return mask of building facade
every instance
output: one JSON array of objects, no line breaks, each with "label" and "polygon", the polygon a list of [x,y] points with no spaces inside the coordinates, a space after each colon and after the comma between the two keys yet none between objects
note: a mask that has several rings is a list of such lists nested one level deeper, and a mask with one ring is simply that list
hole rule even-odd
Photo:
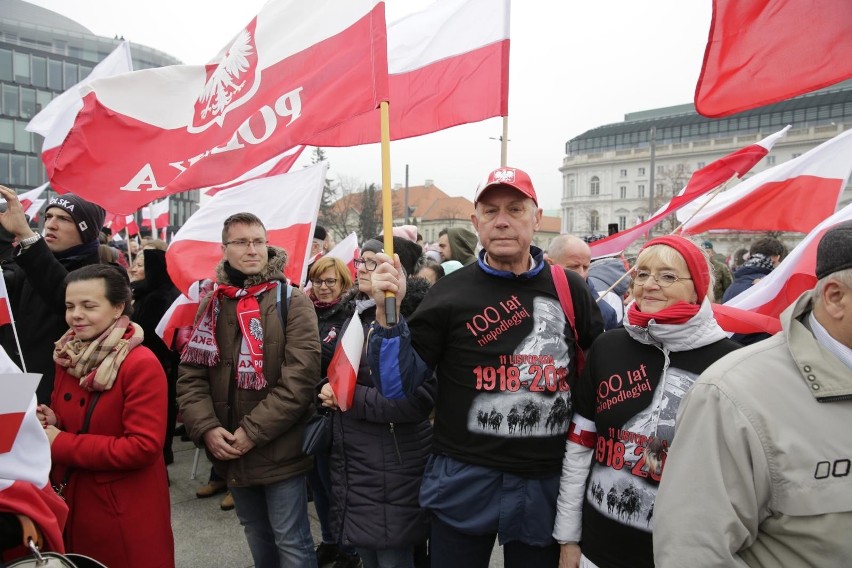
[{"label": "building facade", "polygon": [[[26,123],[54,98],[88,76],[93,67],[113,51],[124,39],[97,36],[83,26],[64,16],[21,0],[0,0],[0,183],[21,192],[43,185],[48,180],[40,156],[43,140],[41,136],[25,131]],[[153,48],[131,43],[134,70],[180,64],[176,58]],[[170,201],[172,228],[181,226],[189,216],[197,210],[199,199],[197,190],[171,196]]]},{"label": "building facade", "polygon": [[[833,87],[785,101],[719,119],[711,119],[698,115],[691,104],[628,114],[623,122],[602,126],[588,131],[566,142],[566,155],[560,168],[563,178],[562,231],[582,235],[606,234],[609,224],[615,224],[620,231],[645,220],[684,186],[693,172],[721,157],[778,131],[788,124],[792,126],[786,137],[779,140],[770,154],[754,167],[745,178],[796,157],[852,127],[852,80]],[[720,242],[723,254],[754,239],[754,234],[724,233],[713,235],[713,240]],[[838,209],[852,201],[852,185],[847,185],[840,199]],[[792,234],[783,239],[789,244],[797,242],[802,235]],[[657,232],[669,232],[676,227],[672,220],[669,226],[660,227]]]}]

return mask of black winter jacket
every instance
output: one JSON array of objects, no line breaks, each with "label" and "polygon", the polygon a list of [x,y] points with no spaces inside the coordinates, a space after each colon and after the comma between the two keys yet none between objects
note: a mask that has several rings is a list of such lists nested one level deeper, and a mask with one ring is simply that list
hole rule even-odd
[{"label": "black winter jacket", "polygon": [[728,287],[723,296],[722,301],[725,302],[735,297],[749,288],[753,285],[755,280],[762,279],[770,273],[768,269],[756,266],[743,266],[736,271],[733,276],[733,283]]},{"label": "black winter jacket", "polygon": [[[437,391],[437,383],[434,377],[425,383],[406,399],[392,400],[382,397],[373,385],[366,356],[362,353],[352,408],[344,412],[335,412],[333,442],[331,457],[332,493],[330,519],[332,532],[341,543],[374,550],[409,547],[424,542],[428,535],[428,517],[419,504],[419,491],[424,468],[431,449],[432,428],[429,418]],[[360,313],[366,336],[375,314],[374,306]]]}]

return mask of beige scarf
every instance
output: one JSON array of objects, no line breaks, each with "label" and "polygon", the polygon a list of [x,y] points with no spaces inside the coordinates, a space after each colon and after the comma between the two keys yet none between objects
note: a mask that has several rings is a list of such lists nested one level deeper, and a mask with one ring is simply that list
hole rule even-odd
[{"label": "beige scarf", "polygon": [[69,329],[55,344],[53,359],[59,365],[65,368],[70,375],[80,379],[80,386],[89,391],[103,392],[111,389],[121,365],[131,350],[142,343],[144,335],[142,328],[133,322],[126,316],[121,316],[96,339],[87,341],[76,339],[74,329]]}]

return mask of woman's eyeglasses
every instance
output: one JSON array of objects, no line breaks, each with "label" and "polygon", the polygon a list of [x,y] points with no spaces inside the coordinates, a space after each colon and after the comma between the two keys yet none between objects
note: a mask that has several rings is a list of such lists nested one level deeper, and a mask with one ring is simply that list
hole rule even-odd
[{"label": "woman's eyeglasses", "polygon": [[312,285],[317,288],[321,288],[324,284],[327,288],[333,288],[337,284],[338,280],[335,278],[331,278],[322,280],[324,279],[311,280]]},{"label": "woman's eyeglasses", "polygon": [[662,272],[655,274],[644,270],[640,270],[635,273],[634,280],[635,283],[643,286],[648,282],[649,278],[653,278],[658,285],[663,288],[669,287],[680,280],[693,280],[688,277],[681,277],[672,272]]},{"label": "woman's eyeglasses", "polygon": [[366,259],[360,258],[362,259],[355,259],[354,264],[356,268],[360,268],[363,266],[368,271],[374,271],[377,267],[378,263],[374,260],[370,259]]}]

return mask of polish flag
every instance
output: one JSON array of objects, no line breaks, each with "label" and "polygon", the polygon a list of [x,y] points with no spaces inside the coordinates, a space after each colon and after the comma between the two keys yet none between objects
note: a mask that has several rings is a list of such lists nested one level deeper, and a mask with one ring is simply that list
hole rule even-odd
[{"label": "polish flag", "polygon": [[151,218],[153,217],[154,227],[166,227],[170,224],[169,196],[160,201],[142,208],[142,227],[152,228],[152,223]]},{"label": "polish flag", "polygon": [[42,375],[21,372],[0,347],[0,423],[0,512],[27,515],[38,525],[46,541],[46,548],[55,552],[63,552],[62,530],[67,519],[68,509],[64,501],[57,496],[49,483],[49,475],[51,464],[50,443],[36,415],[37,401],[34,393]]},{"label": "polish flag", "polygon": [[181,328],[193,326],[195,317],[199,308],[200,299],[213,289],[214,284],[211,279],[193,282],[186,293],[180,295],[166,311],[155,329],[156,333],[171,350],[175,348],[174,342],[177,331]]},{"label": "polish flag", "polygon": [[13,323],[14,319],[13,319],[9,302],[9,296],[5,281],[5,278],[0,278],[0,326],[1,326]]},{"label": "polish flag", "polygon": [[174,237],[167,251],[168,272],[179,291],[187,292],[194,281],[214,277],[215,268],[223,256],[221,234],[224,220],[236,212],[249,212],[258,216],[266,226],[268,242],[287,251],[289,257],[284,275],[292,281],[303,283],[311,242],[329,162],[320,163],[286,174],[256,179],[217,194],[192,215]]},{"label": "polish flag", "polygon": [[42,159],[46,166],[50,176],[51,166],[62,145],[72,128],[78,113],[83,107],[82,90],[97,79],[116,76],[133,70],[132,57],[129,41],[122,41],[110,54],[94,67],[88,76],[54,99],[29,121],[26,127],[27,131],[37,133],[44,137],[42,152]]},{"label": "polish flag", "polygon": [[160,239],[165,242],[168,243],[168,239],[167,230],[168,229],[167,225],[164,225],[161,230]]},{"label": "polish flag", "polygon": [[[510,0],[438,0],[423,10],[409,15],[389,25],[387,31],[387,47],[388,51],[390,138],[396,140],[417,136],[497,116],[508,115]],[[380,142],[380,119],[377,111],[347,121],[310,139],[309,143],[315,146],[352,146]]]},{"label": "polish flag", "polygon": [[25,214],[33,221],[37,221],[40,210],[44,206],[47,201],[46,199],[35,199],[29,207],[25,210]]},{"label": "polish flag", "polygon": [[791,126],[786,127],[756,143],[745,147],[723,157],[694,172],[686,186],[664,206],[647,220],[629,229],[622,231],[600,240],[589,243],[593,258],[598,258],[616,255],[647,234],[649,230],[669,215],[701,196],[710,192],[736,174],[740,178],[769,153],[779,138],[784,137]]},{"label": "polish flag", "polygon": [[325,255],[337,258],[344,262],[349,270],[354,280],[356,279],[356,271],[354,263],[355,259],[360,257],[360,252],[358,244],[358,239],[356,233],[352,232],[348,236],[338,243]]},{"label": "polish flag", "polygon": [[804,292],[813,288],[818,280],[815,275],[817,246],[826,231],[838,224],[852,219],[852,204],[849,204],[814,227],[808,234],[778,266],[768,275],[742,293],[726,302],[724,306],[746,310],[778,318],[782,312]]},{"label": "polish flag", "polygon": [[[696,234],[715,229],[724,229],[748,231],[786,231],[806,233],[836,210],[840,196],[852,172],[852,130],[848,130],[800,156],[757,174],[715,197],[681,227],[684,234]],[[678,218],[688,219],[698,205],[694,203],[678,212]]]},{"label": "polish flag", "polygon": [[[847,0],[822,0],[818,1],[784,0],[745,2],[738,0],[714,0],[710,31],[702,68],[695,92],[695,108],[701,114],[708,117],[721,117],[783,100],[828,86],[852,77],[852,4]],[[818,33],[806,33],[802,30],[818,30]]]},{"label": "polish flag", "polygon": [[[17,195],[24,211],[29,215],[29,210],[40,198],[43,192],[48,188],[49,184],[46,183],[36,188]],[[45,200],[41,200],[43,205],[44,201]]]},{"label": "polish flag", "polygon": [[121,216],[123,217],[123,226],[119,230],[123,229],[126,230],[128,236],[134,236],[139,234],[139,227],[137,223],[135,214]]},{"label": "polish flag", "polygon": [[72,192],[118,213],[131,213],[147,203],[173,193],[211,186],[232,180],[244,172],[350,118],[371,112],[388,99],[386,28],[383,3],[372,0],[271,0],[208,66],[172,66],[138,71],[96,81],[86,87],[82,110],[54,160],[46,164],[53,186],[64,192]]},{"label": "polish flag", "polygon": [[201,189],[200,192],[212,197],[212,196],[221,191],[238,186],[247,181],[260,178],[287,173],[295,163],[301,154],[305,147],[301,145],[286,151],[256,167],[248,171],[231,181],[208,188]]},{"label": "polish flag", "polygon": [[364,332],[360,317],[356,310],[343,332],[328,367],[328,378],[341,411],[345,411],[352,407],[358,368],[364,347]]}]

